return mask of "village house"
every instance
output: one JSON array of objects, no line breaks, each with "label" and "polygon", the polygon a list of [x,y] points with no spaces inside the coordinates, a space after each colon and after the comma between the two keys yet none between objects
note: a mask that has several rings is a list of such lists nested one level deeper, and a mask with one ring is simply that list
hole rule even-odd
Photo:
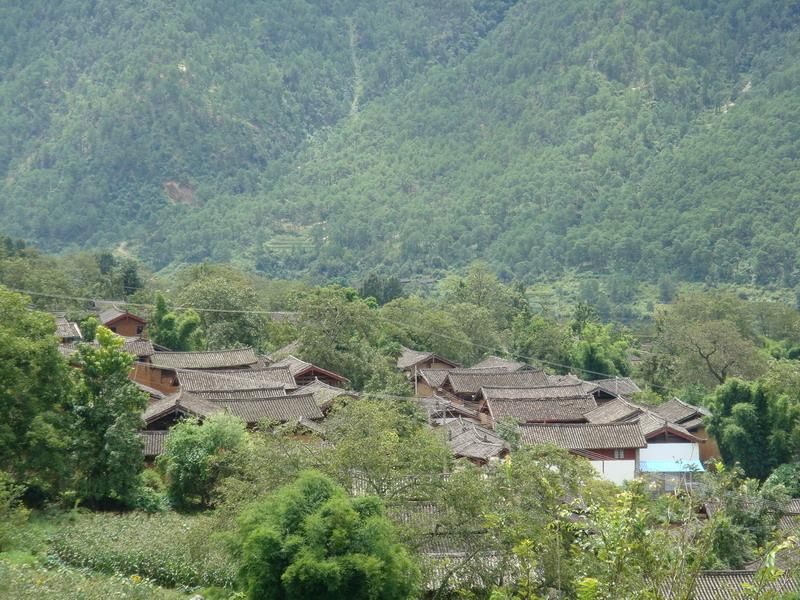
[{"label": "village house", "polygon": [[652,407],[652,411],[668,420],[681,426],[699,438],[707,440],[700,447],[700,461],[704,463],[711,459],[720,459],[721,455],[716,441],[707,434],[704,418],[711,415],[710,411],[703,407],[698,407],[684,402],[677,398],[673,398],[662,404]]},{"label": "village house", "polygon": [[301,386],[311,383],[317,380],[334,387],[345,387],[349,381],[346,377],[304,361],[291,354],[282,359],[270,364],[271,367],[287,367],[292,374],[297,384]]},{"label": "village house", "polygon": [[540,370],[509,371],[502,369],[453,369],[448,372],[441,387],[437,392],[457,402],[461,402],[477,409],[479,404],[479,395],[482,387],[510,387],[519,388],[534,387],[548,384],[547,374]]},{"label": "village house", "polygon": [[312,394],[317,405],[323,413],[327,413],[333,405],[336,400],[341,398],[350,399],[354,399],[358,397],[357,392],[348,391],[341,388],[329,385],[319,380],[315,380],[302,386],[295,390],[294,394]]},{"label": "village house", "polygon": [[111,306],[100,311],[98,318],[100,324],[108,328],[113,332],[126,337],[146,337],[147,320],[126,310],[121,310],[115,306]]},{"label": "village house", "polygon": [[590,423],[533,424],[529,423],[520,426],[521,442],[525,444],[551,444],[567,450],[574,454],[586,457],[601,477],[618,484],[635,479],[639,474],[639,452],[648,445],[638,422],[624,423],[594,424]]},{"label": "village house", "polygon": [[177,373],[177,381],[180,387],[192,392],[203,391],[220,391],[249,390],[261,388],[272,388],[282,386],[288,391],[293,390],[298,387],[288,367],[259,367],[250,369],[246,368],[238,369],[208,369],[198,370],[180,369]]},{"label": "village house", "polygon": [[473,422],[459,417],[441,419],[440,426],[446,435],[446,440],[455,458],[465,458],[478,465],[485,465],[494,459],[502,459],[509,453],[509,445],[492,431]]},{"label": "village house", "polygon": [[671,491],[680,486],[691,485],[693,474],[704,469],[700,456],[700,448],[705,442],[680,425],[670,422],[654,412],[620,398],[600,406],[585,415],[588,421],[595,424],[635,422],[639,424],[647,443],[647,448],[640,451],[640,472],[665,491]]},{"label": "village house", "polygon": [[150,356],[149,365],[142,365],[134,375],[136,381],[167,393],[178,391],[178,372],[185,369],[198,370],[221,369],[249,369],[261,363],[252,348],[243,348],[230,350],[179,352],[155,352]]},{"label": "village house", "polygon": [[412,378],[416,372],[422,369],[449,369],[458,368],[458,364],[434,353],[430,352],[422,352],[402,347],[402,353],[398,358],[396,364],[396,368],[401,371],[405,372]]},{"label": "village house", "polygon": [[530,370],[534,367],[522,362],[514,361],[493,355],[486,358],[472,366],[471,369],[482,369],[486,368],[491,369],[501,369],[509,371]]},{"label": "village house", "polygon": [[55,313],[56,335],[58,337],[61,344],[68,344],[81,341],[83,337],[78,324],[67,320],[64,313]]}]

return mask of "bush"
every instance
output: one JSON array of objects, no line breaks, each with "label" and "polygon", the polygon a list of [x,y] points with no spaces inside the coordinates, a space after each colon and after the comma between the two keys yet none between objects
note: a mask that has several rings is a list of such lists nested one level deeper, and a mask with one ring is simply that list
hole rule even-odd
[{"label": "bush", "polygon": [[21,499],[24,489],[22,486],[15,485],[11,476],[0,470],[0,551],[6,550],[13,540],[28,517],[28,511],[21,505]]},{"label": "bush", "polygon": [[235,577],[231,557],[211,533],[211,520],[206,516],[186,517],[170,513],[151,515],[136,513],[117,515],[96,513],[79,516],[51,538],[50,548],[53,555],[67,564],[109,574],[139,575],[161,585],[192,587],[211,586],[232,587]]},{"label": "bush", "polygon": [[242,564],[241,575],[249,598],[261,600],[291,598],[319,598],[358,600],[375,598],[402,600],[413,597],[419,572],[403,547],[397,543],[394,528],[383,512],[383,505],[377,497],[349,498],[343,489],[318,472],[306,471],[292,484],[286,486],[251,507],[242,517]]}]

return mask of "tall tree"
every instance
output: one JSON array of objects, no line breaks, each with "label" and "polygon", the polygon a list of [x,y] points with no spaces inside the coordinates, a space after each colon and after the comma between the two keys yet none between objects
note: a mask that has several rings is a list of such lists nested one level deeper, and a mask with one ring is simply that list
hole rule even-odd
[{"label": "tall tree", "polygon": [[78,498],[93,506],[131,506],[135,500],[139,487],[138,475],[142,468],[142,443],[137,432],[142,427],[141,414],[147,404],[147,396],[128,377],[135,357],[122,351],[123,339],[101,325],[97,330],[97,346],[82,343],[75,358],[76,369],[72,373],[76,391],[71,400],[70,410],[74,417],[71,442],[74,459],[75,483]]},{"label": "tall tree", "polygon": [[20,482],[24,481],[32,498],[58,493],[65,485],[72,467],[67,457],[68,434],[71,416],[66,410],[74,390],[66,364],[58,352],[54,321],[51,315],[29,310],[29,297],[8,291],[0,285],[0,415],[0,470],[8,471]]},{"label": "tall tree", "polygon": [[201,335],[199,330],[201,323],[201,318],[194,310],[190,309],[180,313],[170,310],[164,297],[161,293],[157,292],[155,308],[149,331],[152,341],[174,351],[186,351],[195,349],[198,339]]}]

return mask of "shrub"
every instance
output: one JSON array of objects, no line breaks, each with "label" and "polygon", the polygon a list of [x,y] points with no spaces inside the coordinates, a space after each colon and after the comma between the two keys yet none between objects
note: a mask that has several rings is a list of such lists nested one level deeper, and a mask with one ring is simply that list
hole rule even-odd
[{"label": "shrub", "polygon": [[4,551],[13,540],[16,534],[27,519],[28,515],[28,511],[21,505],[21,497],[24,490],[22,486],[15,485],[11,476],[0,470],[0,551]]}]

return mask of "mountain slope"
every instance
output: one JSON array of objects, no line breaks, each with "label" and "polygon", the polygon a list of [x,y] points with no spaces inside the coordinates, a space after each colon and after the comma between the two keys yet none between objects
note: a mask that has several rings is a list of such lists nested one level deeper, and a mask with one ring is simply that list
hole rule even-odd
[{"label": "mountain slope", "polygon": [[[190,20],[192,2],[177,10],[178,32],[160,23],[143,42],[126,38],[118,16],[111,19],[121,33],[120,47],[143,53],[132,70],[115,66],[102,72],[130,76],[130,85],[104,84],[112,100],[97,113],[90,109],[94,94],[87,60],[67,97],[72,104],[51,112],[54,125],[12,144],[0,210],[11,234],[84,245],[125,241],[153,266],[205,258],[246,262],[269,274],[347,277],[378,267],[403,275],[437,272],[487,257],[502,275],[527,280],[571,268],[624,273],[648,279],[670,272],[684,279],[796,284],[800,246],[797,235],[799,88],[799,2],[523,1],[509,8],[505,2],[393,3],[377,8],[356,1],[316,5],[276,4],[266,18],[262,3],[244,3],[235,17],[205,1]],[[33,67],[16,70],[3,86],[24,86]],[[87,30],[85,39],[111,41],[115,35]],[[261,41],[265,26],[278,17],[265,50]],[[23,51],[15,51],[11,65],[29,64]],[[292,68],[298,69],[300,85],[292,87]],[[147,63],[148,53],[171,58]]]},{"label": "mountain slope", "polygon": [[[51,249],[70,244],[89,246],[128,240],[135,245],[147,232],[168,233],[166,220],[201,208],[211,198],[240,196],[258,190],[274,161],[301,145],[310,135],[349,116],[353,106],[387,92],[432,65],[449,63],[470,50],[504,15],[506,0],[451,0],[441,3],[393,1],[377,3],[362,1],[150,0],[144,3],[121,3],[109,0],[13,0],[0,7],[0,33],[4,42],[0,51],[0,108],[4,117],[0,122],[0,173],[4,174],[0,198],[0,210],[5,232],[28,237]],[[358,99],[354,104],[356,67],[359,74]]]}]

